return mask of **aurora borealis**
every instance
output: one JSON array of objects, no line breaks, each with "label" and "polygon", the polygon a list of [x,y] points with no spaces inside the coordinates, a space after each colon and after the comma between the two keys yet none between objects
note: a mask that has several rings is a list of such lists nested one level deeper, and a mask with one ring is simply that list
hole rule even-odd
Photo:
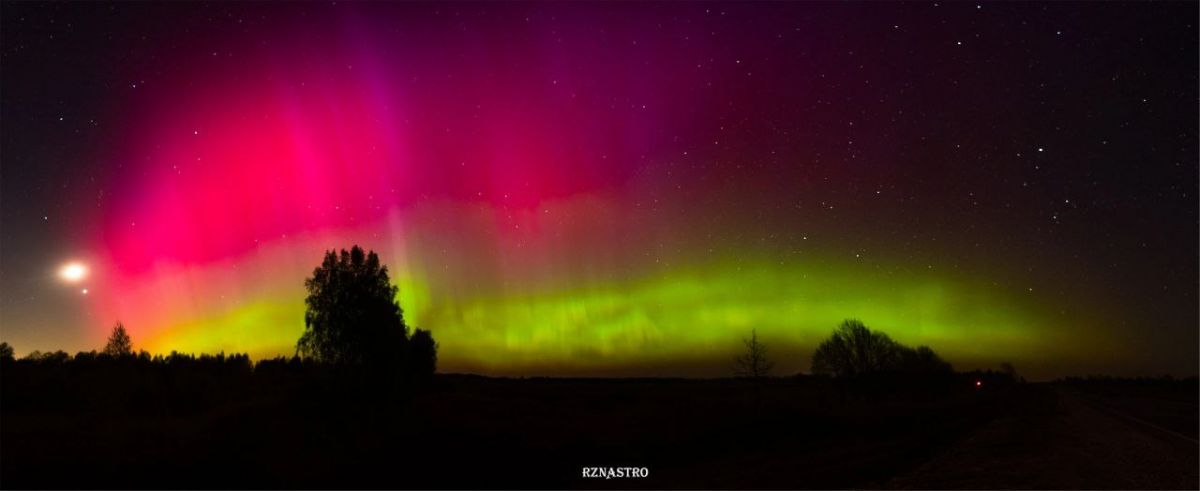
[{"label": "aurora borealis", "polygon": [[[372,248],[391,269],[409,325],[430,329],[441,344],[441,370],[510,375],[724,375],[741,337],[756,328],[786,374],[807,369],[810,350],[843,318],[856,317],[907,344],[929,344],[959,368],[990,367],[1007,360],[1034,377],[1093,372],[1194,374],[1197,363],[1196,4],[1160,4],[1150,8],[1113,4],[635,4],[129,4],[5,4],[0,274],[0,336],[19,350],[93,350],[118,319],[127,326],[137,346],[156,352],[248,352],[255,357],[290,355],[303,328],[303,281],[328,248]],[[55,275],[67,260],[87,263],[88,279],[65,287]]]}]

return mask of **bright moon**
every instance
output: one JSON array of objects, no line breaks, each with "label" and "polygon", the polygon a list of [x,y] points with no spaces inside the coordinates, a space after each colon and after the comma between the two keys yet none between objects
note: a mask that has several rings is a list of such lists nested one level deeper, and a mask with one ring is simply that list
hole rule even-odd
[{"label": "bright moon", "polygon": [[59,269],[59,277],[68,282],[73,283],[80,281],[86,277],[88,272],[87,268],[84,264],[77,262],[72,262],[64,265]]}]

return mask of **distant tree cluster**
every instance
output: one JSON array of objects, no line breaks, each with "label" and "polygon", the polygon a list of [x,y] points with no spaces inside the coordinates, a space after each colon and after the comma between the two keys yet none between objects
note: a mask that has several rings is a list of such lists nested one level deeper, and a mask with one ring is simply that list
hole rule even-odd
[{"label": "distant tree cluster", "polygon": [[[295,357],[261,361],[259,365],[268,367],[268,371],[279,372],[283,366],[292,372],[299,370],[313,376],[318,367],[328,373],[365,375],[376,383],[385,378],[398,382],[428,382],[436,371],[439,347],[430,331],[417,328],[410,334],[396,296],[399,289],[391,283],[386,266],[382,265],[376,253],[354,246],[351,250],[327,251],[321,264],[305,282],[307,293],[304,331],[297,343]],[[133,341],[124,325],[117,322],[101,351],[80,352],[73,357],[64,351],[45,353],[34,351],[15,361],[12,346],[0,342],[0,361],[6,364],[16,362],[26,366],[88,365],[117,363],[142,366],[193,366],[206,371],[215,366],[232,367],[247,373],[256,368],[245,354],[190,355],[173,352],[166,356],[134,351]]]},{"label": "distant tree cluster", "polygon": [[871,330],[858,320],[848,319],[839,326],[829,338],[819,344],[812,358],[812,373],[822,375],[831,375],[837,377],[852,377],[884,373],[898,373],[921,374],[948,373],[952,371],[951,365],[940,358],[933,350],[926,346],[911,348],[894,341],[885,333]]},{"label": "distant tree cluster", "polygon": [[37,364],[131,362],[171,365],[194,364],[231,364],[243,365],[248,368],[253,366],[247,354],[227,354],[223,353],[194,355],[172,351],[168,354],[151,354],[145,350],[135,351],[132,339],[124,325],[118,321],[113,328],[102,350],[80,351],[73,356],[61,350],[50,352],[32,351],[17,361],[13,356],[13,348],[6,342],[0,343],[0,360],[11,362],[24,362]]},{"label": "distant tree cluster", "polygon": [[1091,374],[1084,376],[1069,376],[1057,379],[1053,383],[1072,385],[1129,385],[1133,386],[1142,385],[1148,386],[1161,385],[1197,386],[1200,382],[1198,376],[1176,377],[1170,374],[1164,374],[1156,376],[1144,376],[1126,377],[1098,374]]},{"label": "distant tree cluster", "polygon": [[[151,360],[151,356],[146,352],[135,353],[131,339],[123,324],[118,322],[114,327],[104,347],[101,351],[80,352],[73,356],[61,350],[50,352],[43,352],[35,350],[28,353],[20,360],[37,363],[62,363],[77,360],[91,361],[96,360],[139,359]],[[16,362],[13,347],[6,342],[0,342],[0,362]]]},{"label": "distant tree cluster", "polygon": [[[6,410],[59,410],[63,408],[86,408],[90,411],[112,411],[124,414],[193,414],[226,404],[236,404],[260,397],[283,397],[299,402],[309,400],[315,395],[324,400],[355,401],[402,401],[408,391],[380,384],[379,378],[363,376],[364,372],[296,356],[253,361],[244,353],[191,354],[175,352],[152,355],[145,350],[135,351],[133,340],[123,325],[117,324],[102,350],[82,351],[72,355],[60,350],[52,352],[33,351],[18,359],[14,358],[12,346],[0,342],[0,362],[5,383],[0,384],[0,405]],[[416,345],[434,351],[436,345],[426,331],[420,331]],[[432,361],[420,369],[433,371]]]},{"label": "distant tree cluster", "polygon": [[[953,372],[952,366],[927,346],[909,347],[895,341],[883,332],[870,330],[861,322],[855,319],[847,319],[835,330],[830,337],[819,344],[812,358],[812,374],[847,378],[887,373],[913,375],[948,374]],[[749,338],[743,339],[744,349],[734,360],[734,374],[739,377],[760,378],[768,376],[775,364],[768,358],[768,348],[758,337],[756,330],[752,330]],[[1015,371],[1010,364],[1005,364],[1003,369],[1011,373],[1016,378]]]}]

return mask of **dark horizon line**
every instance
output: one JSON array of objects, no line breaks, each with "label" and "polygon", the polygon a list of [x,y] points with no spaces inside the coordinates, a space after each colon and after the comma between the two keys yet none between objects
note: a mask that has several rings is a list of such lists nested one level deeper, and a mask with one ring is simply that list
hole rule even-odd
[{"label": "dark horizon line", "polygon": [[[565,382],[585,382],[592,383],[615,382],[671,382],[702,383],[747,380],[753,377],[730,375],[719,376],[685,375],[589,375],[580,373],[557,375],[534,374],[528,375],[498,375],[461,371],[453,372],[438,372],[433,375],[444,378],[481,379],[500,381]],[[1064,375],[1051,378],[1025,378],[1025,383],[1049,383],[1062,382],[1071,379],[1108,379],[1116,381],[1139,381],[1170,380],[1184,382],[1194,380],[1200,381],[1200,372],[1190,374],[1168,373],[1149,375],[1120,375],[1105,373],[1087,373]],[[291,360],[296,356],[283,356],[255,359],[246,352],[234,352],[200,353],[173,351],[168,353],[153,353],[143,350],[134,353],[135,357],[144,352],[153,356],[167,357],[172,353],[193,357],[222,355],[227,356],[245,355],[253,369],[259,362],[277,360]],[[783,381],[795,379],[809,379],[836,378],[799,371],[794,373],[762,376],[758,380]],[[976,369],[967,370],[952,370],[952,374],[956,375],[978,373],[1000,373],[994,369]],[[36,351],[43,354],[62,352],[72,357],[76,356],[63,350],[48,351],[32,350],[26,356]],[[76,352],[102,355],[104,351],[96,350]],[[27,359],[14,356],[14,362]]]}]

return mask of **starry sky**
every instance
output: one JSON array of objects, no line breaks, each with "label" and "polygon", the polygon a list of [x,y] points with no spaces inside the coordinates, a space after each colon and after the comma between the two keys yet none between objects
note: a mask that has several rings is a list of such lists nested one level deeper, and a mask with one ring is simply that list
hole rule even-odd
[{"label": "starry sky", "polygon": [[18,352],[97,349],[119,319],[139,346],[154,352],[247,352],[258,358],[292,353],[303,328],[303,281],[327,249],[358,244],[378,252],[389,267],[409,324],[429,329],[441,343],[441,370],[503,375],[726,375],[742,338],[755,328],[784,374],[807,370],[812,349],[844,318],[855,317],[909,345],[928,344],[959,368],[989,368],[1007,360],[1034,379],[1082,373],[1195,375],[1198,361],[1197,3],[1042,3],[438,3],[339,3],[5,4],[0,8],[0,336]]}]

